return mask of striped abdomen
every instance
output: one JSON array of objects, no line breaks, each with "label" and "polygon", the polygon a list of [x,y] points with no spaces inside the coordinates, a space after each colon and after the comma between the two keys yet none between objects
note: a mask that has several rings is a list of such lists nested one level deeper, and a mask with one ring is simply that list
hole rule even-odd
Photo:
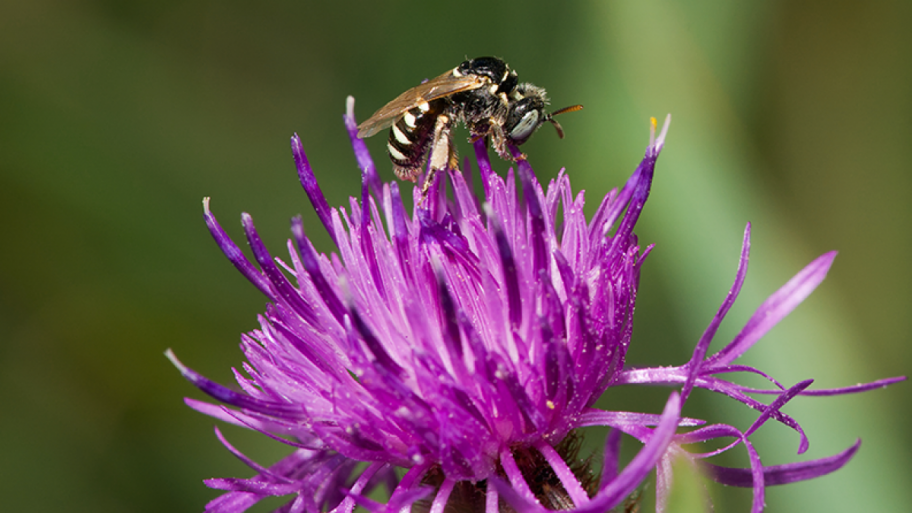
[{"label": "striped abdomen", "polygon": [[427,158],[427,153],[433,141],[436,122],[438,117],[443,111],[447,104],[445,98],[422,104],[407,111],[391,126],[387,145],[388,153],[393,164],[395,173],[399,179],[415,181],[420,174]]}]

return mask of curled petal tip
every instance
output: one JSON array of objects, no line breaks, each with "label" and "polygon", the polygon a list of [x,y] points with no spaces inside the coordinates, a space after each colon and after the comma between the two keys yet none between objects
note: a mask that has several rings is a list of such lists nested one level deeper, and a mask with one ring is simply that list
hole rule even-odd
[{"label": "curled petal tip", "polygon": [[671,117],[670,112],[666,117],[661,130],[656,140],[657,149],[661,150],[664,145],[667,133],[670,127]]},{"label": "curled petal tip", "polygon": [[171,348],[169,348],[163,353],[175,367],[180,371],[183,376],[187,377],[193,373],[185,366],[176,356]]},{"label": "curled petal tip", "polygon": [[343,117],[346,129],[350,131],[357,130],[357,125],[355,119],[354,108],[355,100],[353,96],[349,95],[346,99],[346,109],[345,113]]},{"label": "curled petal tip", "polygon": [[657,125],[657,121],[655,117],[650,117],[650,135],[647,155],[657,156],[664,146],[665,139],[670,125],[671,115],[668,114],[658,135],[656,135]]}]

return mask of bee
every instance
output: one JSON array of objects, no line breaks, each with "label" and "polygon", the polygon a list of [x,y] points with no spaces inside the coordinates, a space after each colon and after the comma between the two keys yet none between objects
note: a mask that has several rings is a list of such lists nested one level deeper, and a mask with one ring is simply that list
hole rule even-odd
[{"label": "bee", "polygon": [[544,122],[553,123],[559,137],[563,138],[562,126],[552,118],[559,114],[583,109],[581,105],[567,107],[549,114],[544,111],[549,102],[544,89],[528,83],[519,83],[516,73],[501,59],[494,57],[480,57],[465,61],[455,68],[406,91],[380,109],[358,127],[358,137],[364,139],[390,126],[387,148],[396,175],[400,179],[415,182],[420,175],[424,164],[428,162],[428,173],[422,189],[422,197],[426,194],[437,171],[457,168],[458,161],[453,141],[453,127],[461,122],[469,129],[471,142],[488,137],[494,149],[502,159],[513,161],[526,158],[522,153],[515,159],[508,148],[523,145]]}]

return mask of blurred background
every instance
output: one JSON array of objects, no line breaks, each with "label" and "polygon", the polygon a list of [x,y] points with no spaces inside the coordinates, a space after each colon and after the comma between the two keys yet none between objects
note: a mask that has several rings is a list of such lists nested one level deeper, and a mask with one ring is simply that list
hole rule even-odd
[{"label": "blurred background", "polygon": [[[588,190],[590,214],[608,188],[623,184],[648,144],[648,117],[675,117],[639,231],[641,241],[657,244],[644,269],[630,364],[683,364],[732,283],[745,222],[753,222],[752,261],[745,288],[718,337],[718,346],[733,337],[759,304],[811,260],[829,249],[841,251],[827,279],[813,295],[739,362],[762,368],[787,385],[815,377],[815,388],[843,386],[912,372],[912,272],[908,263],[912,245],[912,30],[912,2],[773,1],[473,2],[271,2],[3,0],[0,4],[0,212],[4,220],[0,256],[0,385],[4,389],[0,429],[0,509],[7,511],[139,512],[198,511],[218,493],[201,484],[204,477],[252,475],[212,436],[213,421],[183,406],[182,396],[201,397],[161,355],[170,346],[186,364],[226,384],[241,360],[238,335],[253,328],[266,302],[221,255],[202,222],[201,197],[212,196],[212,208],[230,234],[242,241],[238,215],[250,211],[269,248],[282,255],[291,216],[302,213],[319,250],[332,251],[298,183],[287,141],[297,131],[331,205],[358,193],[359,176],[341,120],[346,95],[354,95],[360,120],[403,91],[476,55],[500,55],[526,80],[548,88],[555,108],[581,102],[586,110],[561,118],[567,137],[561,142],[547,126],[523,148],[543,180],[565,166],[575,188]],[[812,444],[800,457],[795,432],[770,423],[752,438],[767,466],[831,455],[863,437],[862,449],[846,469],[815,481],[767,489],[768,511],[908,511],[912,509],[911,386],[907,383],[857,396],[796,399],[785,408],[805,427]],[[697,392],[684,413],[747,428],[757,414],[724,398]],[[617,388],[604,399],[606,407],[658,412],[669,390]],[[268,464],[288,451],[274,442],[225,427],[233,444]],[[750,492],[710,486],[718,511],[749,511]],[[385,179],[393,178],[384,154],[385,134],[367,141]],[[746,466],[741,448],[720,464]]]}]

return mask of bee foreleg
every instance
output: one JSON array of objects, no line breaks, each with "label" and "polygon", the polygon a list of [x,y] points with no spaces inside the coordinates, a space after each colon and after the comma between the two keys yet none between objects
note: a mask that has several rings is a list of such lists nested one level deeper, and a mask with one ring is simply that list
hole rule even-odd
[{"label": "bee foreleg", "polygon": [[512,155],[508,146],[508,141],[502,126],[496,124],[492,124],[489,129],[489,133],[492,147],[502,159],[510,161],[526,160],[526,154],[520,153],[516,158]]}]

